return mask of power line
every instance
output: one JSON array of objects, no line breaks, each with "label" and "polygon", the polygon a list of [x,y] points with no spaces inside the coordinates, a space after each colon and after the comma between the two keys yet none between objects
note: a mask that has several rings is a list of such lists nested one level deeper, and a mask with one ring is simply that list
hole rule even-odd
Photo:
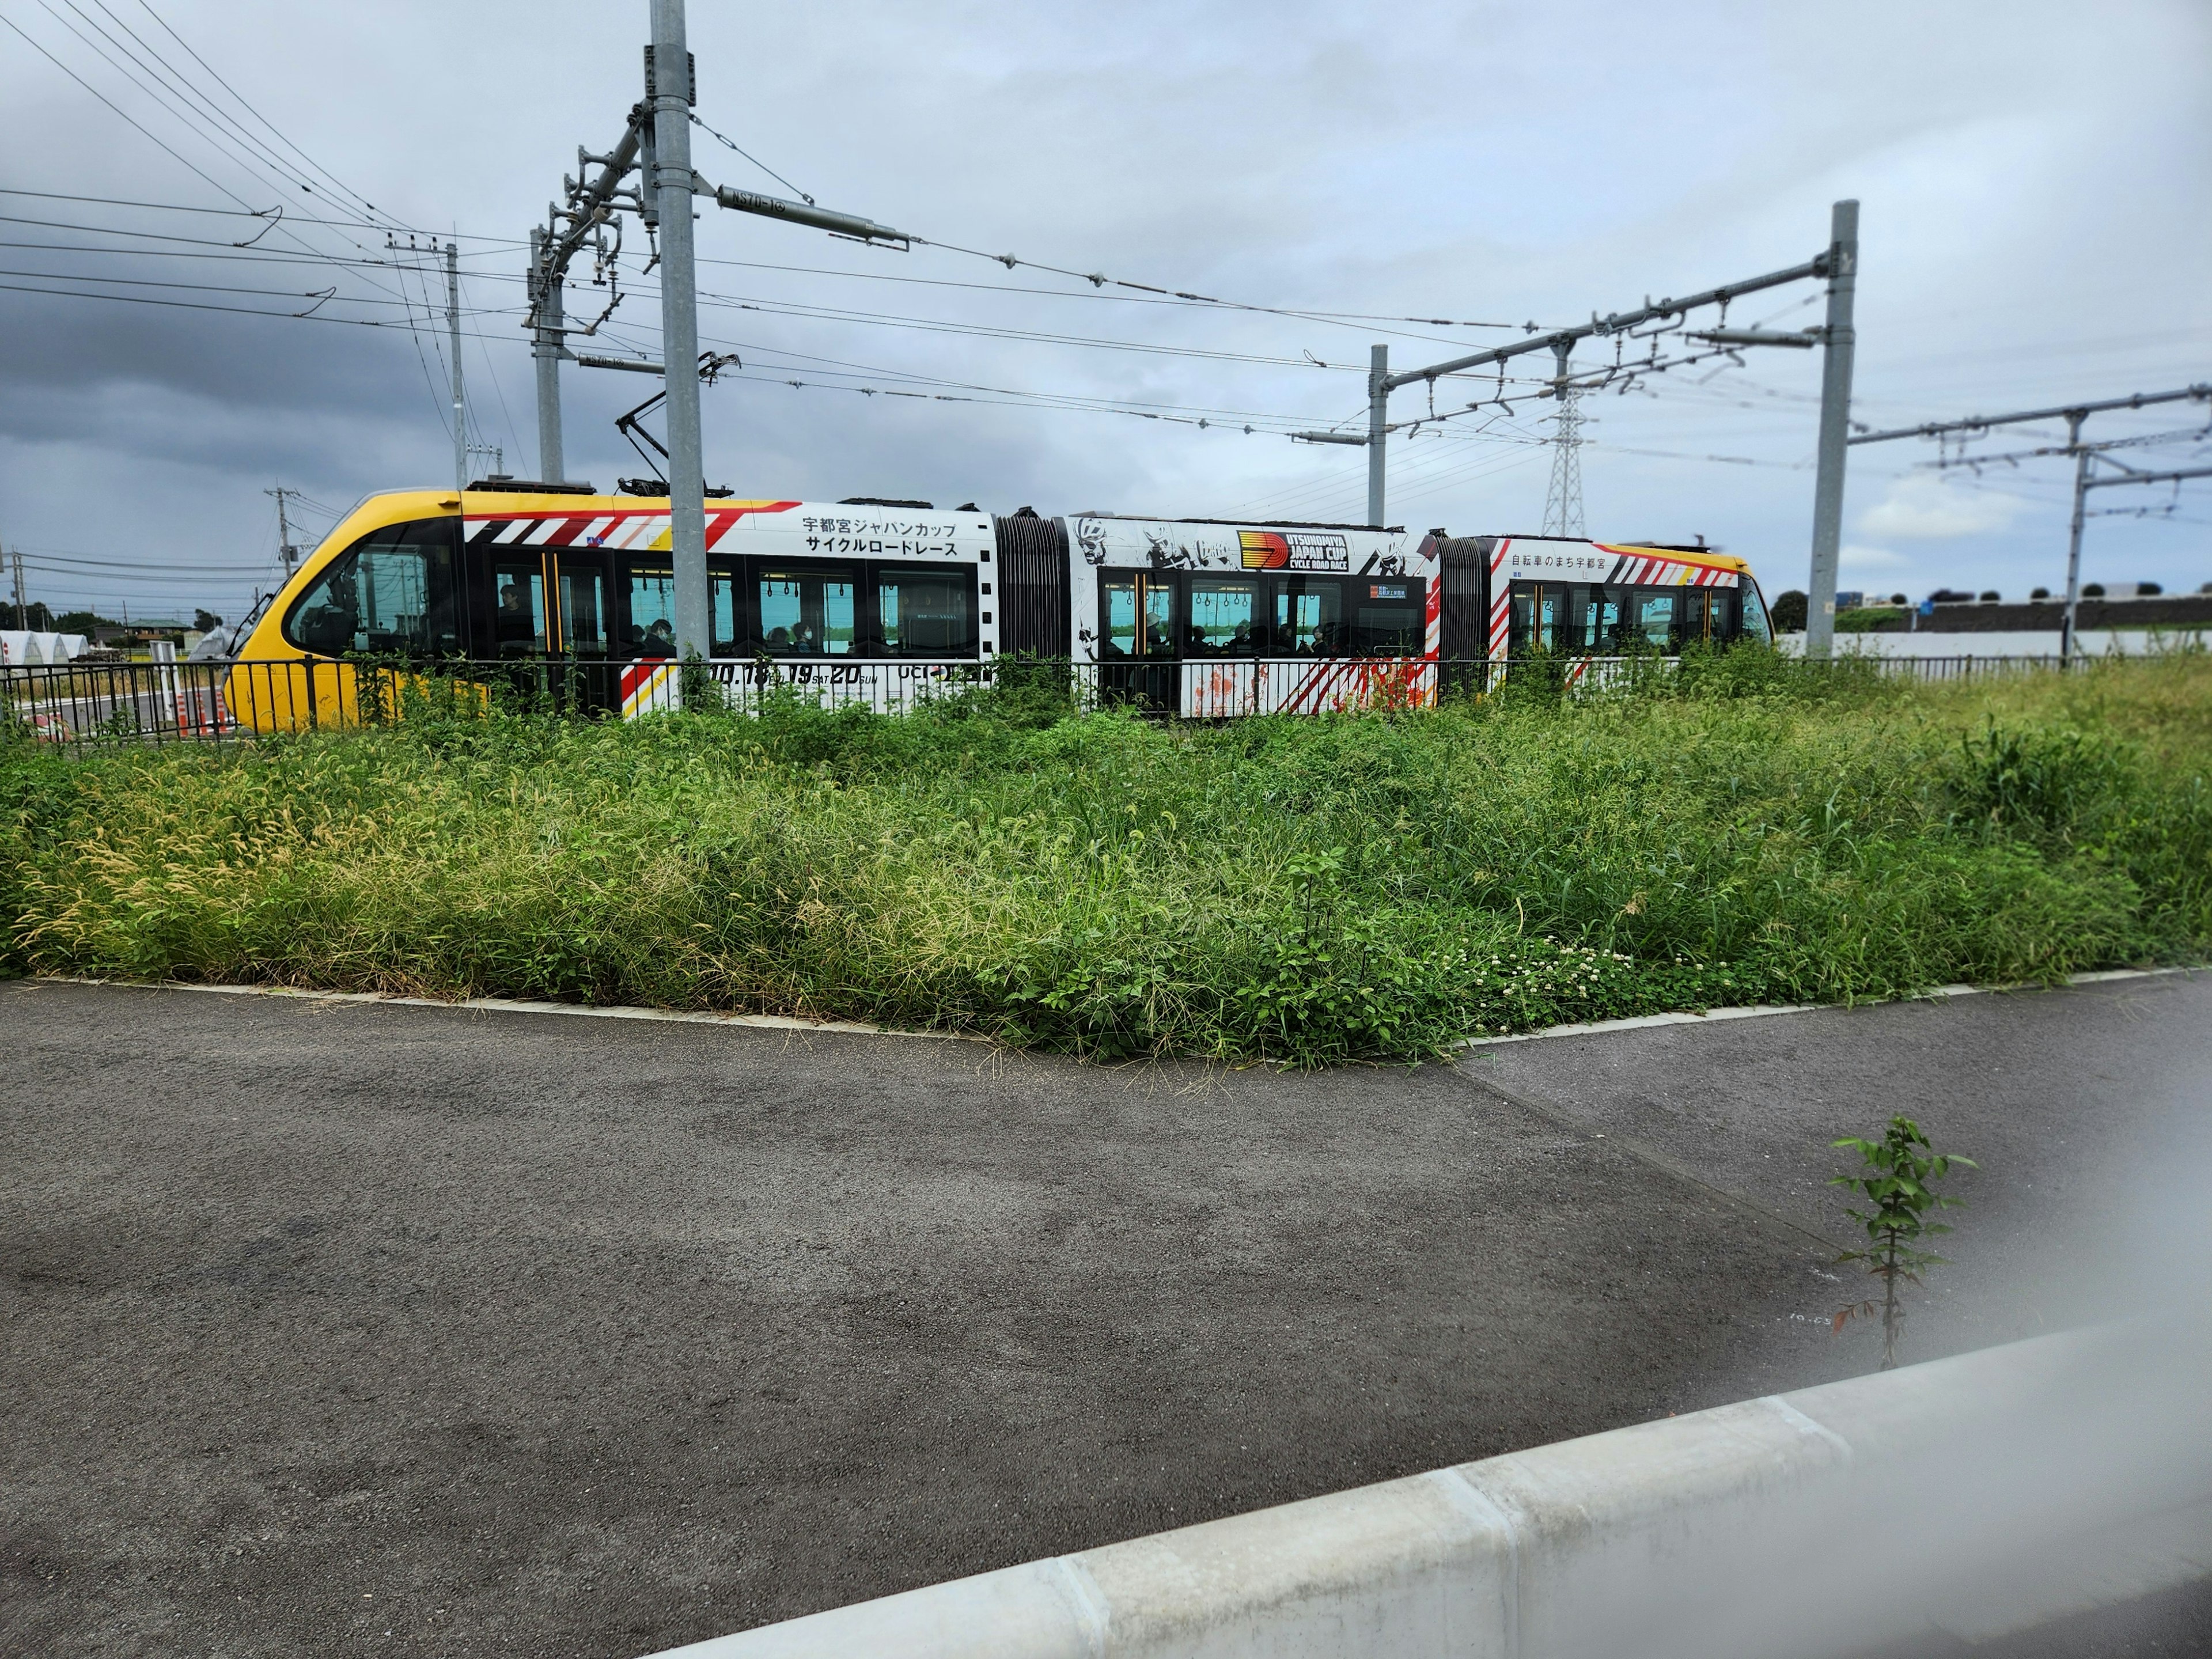
[{"label": "power line", "polygon": [[[147,287],[173,290],[247,295],[313,301],[318,302],[362,306],[405,305],[404,299],[339,295],[330,290],[297,291],[158,279],[113,277],[74,273],[64,276],[54,273],[0,269],[0,276],[54,281],[92,283],[110,286]],[[471,313],[477,315],[514,315],[515,307],[488,308]],[[308,313],[288,313],[302,318]]]},{"label": "power line", "polygon": [[[412,228],[404,223],[323,218],[295,212],[282,204],[273,209],[254,210],[245,206],[240,198],[231,197],[241,204],[233,209],[86,195],[82,193],[39,191],[0,185],[0,195],[70,202],[89,205],[109,205],[155,211],[219,216],[264,218],[271,214],[283,214],[286,222],[340,229],[369,229],[387,233],[396,228],[404,232]],[[460,240],[491,243],[486,252],[517,251],[526,245],[516,239],[453,233]]]},{"label": "power line", "polygon": [[[106,4],[104,0],[94,0],[94,3],[118,24],[160,66],[160,70],[149,70],[144,60],[137,58],[105,29],[101,27],[72,0],[62,0],[70,9],[83,19],[101,36],[138,68],[154,75],[162,88],[180,88],[187,95],[198,98],[200,105],[221,120],[236,139],[246,143],[252,159],[249,161],[242,158],[234,151],[220,130],[210,132],[188,105],[181,109],[173,105],[161,90],[118,63],[95,43],[89,40],[52,8],[46,0],[40,0],[40,6],[72,33],[92,47],[94,53],[123,75],[124,78],[150,97],[167,112],[234,163],[241,166],[250,173],[255,172],[257,161],[262,169],[273,173],[284,181],[296,185],[310,196],[315,193],[313,183],[301,174],[281,156],[270,150],[266,145],[257,139],[234,119],[222,111],[213,100],[191,85],[188,79],[157,52],[147,45],[142,37],[125,25]],[[281,134],[263,117],[231,88],[181,36],[153,10],[150,5],[141,0],[142,6],[174,39],[222,84],[226,91],[290,149],[314,165],[301,149]],[[404,292],[386,288],[374,277],[362,273],[358,266],[351,262],[333,260],[333,264],[351,270],[367,285],[373,289],[383,288],[385,292],[400,300],[406,314],[406,319],[410,333],[416,335],[418,359],[421,355],[421,342],[415,325],[412,305],[408,303]],[[106,105],[149,137],[153,137],[152,133],[122,112],[119,107],[100,94],[86,82],[42,46],[38,46],[42,54],[100,99]],[[327,255],[327,250],[314,249],[296,234],[286,228],[282,233],[287,240],[309,252]],[[350,192],[341,184],[340,188],[343,192],[352,195],[374,215],[379,210],[356,192]],[[234,193],[216,185],[217,189],[244,209],[247,204]],[[194,171],[212,185],[216,181],[199,168],[192,167]],[[182,155],[163,143],[162,148],[182,161]],[[320,297],[324,300],[337,298],[337,291],[334,287],[329,294]],[[318,167],[324,176],[336,181],[327,170]],[[161,82],[162,71],[167,72],[167,81]],[[275,215],[281,221],[281,209]],[[434,406],[437,403],[434,390]],[[19,27],[15,33],[23,34]],[[30,37],[23,35],[27,41]]]},{"label": "power line", "polygon": [[[1086,272],[1021,258],[1011,253],[994,253],[919,236],[899,235],[896,240],[988,260],[1011,270],[1024,268],[1049,272],[1088,283],[1094,293],[1112,288],[1207,307],[1285,316],[1310,321],[1395,322],[1424,325],[1537,331],[1538,325],[1532,322],[1521,325],[1427,317],[1395,316],[1319,312],[1235,301],[1110,276],[1103,272]],[[808,208],[817,207],[815,200],[690,111],[688,119],[781,185],[797,193]]]},{"label": "power line", "polygon": [[[708,343],[819,365],[806,373],[887,376],[914,383],[984,392],[1048,407],[1066,406],[1100,413],[1129,413],[1194,425],[1224,425],[1237,418],[1291,425],[1311,418],[1232,410],[1185,410],[1184,406],[1164,404],[1140,407],[1133,400],[1085,399],[1075,394],[1038,393],[915,374],[910,372],[807,356],[757,343],[709,339]],[[302,313],[159,299],[144,295],[97,293],[72,289],[31,287],[21,283],[0,283],[0,289],[51,296],[210,311],[233,315],[322,322],[368,328],[395,329],[404,325],[397,320],[334,316],[326,312]],[[305,297],[286,290],[251,290],[216,287],[210,291],[257,292],[287,297]],[[472,315],[516,315],[515,308],[483,307]],[[725,378],[768,380],[785,385],[783,377],[730,374]],[[507,340],[510,337],[463,331],[468,338]],[[188,289],[210,285],[156,284]],[[347,299],[343,303],[363,304],[370,301]],[[84,279],[117,283],[125,279]],[[374,303],[397,304],[398,301],[380,301]]]},{"label": "power line", "polygon": [[319,164],[273,125],[240,94],[145,0],[139,0],[140,6],[214,78],[241,108],[246,109],[264,127],[311,167],[338,188],[342,195],[350,197],[373,215],[381,211]]},{"label": "power line", "polygon": [[179,163],[222,193],[244,207],[244,202],[119,108],[9,18],[0,13],[0,21],[106,107]]},{"label": "power line", "polygon": [[[221,193],[238,204],[240,208],[253,216],[268,217],[266,214],[253,214],[243,199],[216,181],[210,175],[185,160],[181,154],[161,140],[108,99],[41,45],[27,34],[10,20],[0,17],[12,29],[77,83],[121,118],[213,186]],[[180,116],[165,100],[156,94],[151,94],[144,82],[126,70],[122,70],[125,79],[155,97],[155,100],[167,114],[184,121],[188,129],[205,142],[215,143],[198,125]],[[310,253],[327,258],[327,250],[314,249],[288,228],[283,232],[287,240]],[[234,164],[245,165],[225,145],[216,142],[215,148]],[[82,40],[84,37],[40,0],[41,6]],[[95,46],[94,51],[112,67],[119,67]],[[252,169],[249,165],[246,169],[250,173]]]},{"label": "power line", "polygon": [[[198,125],[204,118],[191,107],[194,100],[219,124],[215,131],[222,136],[218,146],[240,142],[252,154],[262,148],[239,127],[234,119],[222,112],[155,53],[100,0],[93,0],[160,68],[153,68],[71,0],[61,0],[65,6],[118,53],[131,61],[134,69],[153,76],[160,92],[110,58],[101,48],[76,30],[45,0],[38,0],[40,7],[107,62],[150,95],[175,118],[185,121],[210,142],[219,142]],[[279,165],[274,168],[293,184],[304,186],[304,181],[289,169]],[[185,100],[184,114],[169,104],[163,94]],[[258,154],[262,165],[270,167],[272,158]],[[240,158],[226,149],[234,161]]]},{"label": "power line", "polygon": [[[698,264],[831,278],[1066,300],[1103,301],[1114,303],[1218,312],[1231,302],[1179,297],[1170,291],[1149,289],[1141,293],[1110,293],[1086,289],[1069,290],[762,261],[726,259],[701,256]],[[264,218],[273,210],[220,209],[83,195],[0,187],[0,194],[163,211]],[[1321,309],[1237,306],[1233,308],[1302,320],[1354,325],[1400,321],[1453,326],[1507,326],[1503,325],[1455,324],[1451,321]],[[386,223],[316,218],[280,209],[289,222],[336,228],[389,229]],[[487,243],[480,256],[488,258],[522,249],[526,244],[517,239],[454,232],[459,240]],[[154,237],[159,234],[58,222],[20,220],[24,222],[110,234]]]}]

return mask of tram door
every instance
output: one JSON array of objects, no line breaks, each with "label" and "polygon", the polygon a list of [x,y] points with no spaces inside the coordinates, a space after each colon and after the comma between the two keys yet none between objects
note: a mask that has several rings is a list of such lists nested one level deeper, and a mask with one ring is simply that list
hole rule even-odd
[{"label": "tram door", "polygon": [[1176,581],[1169,573],[1133,570],[1101,573],[1102,629],[1101,691],[1109,700],[1135,702],[1148,708],[1174,712],[1181,707],[1181,668],[1175,633]]},{"label": "tram door", "polygon": [[544,554],[535,551],[504,554],[492,559],[490,624],[493,653],[503,659],[543,657],[550,651],[551,628],[549,614]]},{"label": "tram door", "polygon": [[1682,592],[1680,638],[1682,644],[1712,643],[1721,632],[1717,589],[1688,588]]},{"label": "tram door", "polygon": [[1554,584],[1516,584],[1511,600],[1511,633],[1509,649],[1515,655],[1538,650],[1551,652],[1565,643],[1559,636],[1566,588]]},{"label": "tram door", "polygon": [[500,553],[491,561],[491,631],[495,652],[501,659],[547,661],[548,689],[562,700],[588,710],[617,707],[619,696],[606,664],[609,636],[605,559],[597,550],[573,554],[556,548]]}]

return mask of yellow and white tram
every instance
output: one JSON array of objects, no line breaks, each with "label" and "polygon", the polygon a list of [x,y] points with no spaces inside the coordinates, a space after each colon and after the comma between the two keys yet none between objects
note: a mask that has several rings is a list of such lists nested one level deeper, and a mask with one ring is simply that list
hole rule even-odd
[{"label": "yellow and white tram", "polygon": [[[828,700],[898,710],[944,681],[986,679],[1006,657],[1065,659],[1103,697],[1194,717],[1425,705],[1452,672],[1488,683],[1507,661],[1534,651],[1593,656],[1769,636],[1766,612],[1747,564],[1709,550],[1310,524],[1152,519],[1090,512],[1058,519],[873,498],[825,502],[720,497],[705,501],[712,641],[703,672],[726,684],[787,681],[815,688]],[[471,677],[507,663],[556,676],[567,702],[626,717],[672,706],[677,675],[668,501],[492,480],[465,492],[397,491],[372,495],[347,514],[238,641],[226,699],[240,724],[266,732],[358,717],[370,665],[465,664]]]}]

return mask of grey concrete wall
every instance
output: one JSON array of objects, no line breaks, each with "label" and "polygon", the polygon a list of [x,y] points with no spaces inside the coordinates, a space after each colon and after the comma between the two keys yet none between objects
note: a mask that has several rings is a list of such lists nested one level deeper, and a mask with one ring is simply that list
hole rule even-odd
[{"label": "grey concrete wall", "polygon": [[[1838,633],[1835,638],[1836,652],[1895,657],[2009,657],[2057,656],[2061,639],[2057,630],[1981,631],[1932,631],[1924,629],[1905,633]],[[2151,654],[2160,651],[2202,648],[2206,644],[2205,628],[2174,626],[2163,629],[2082,629],[2078,635],[2078,650],[2089,656]],[[1778,643],[1784,653],[1801,653],[1805,636],[1795,634],[1782,636]]]},{"label": "grey concrete wall", "polygon": [[1388,1655],[1401,1659],[1591,1659],[1842,1655],[1923,1636],[1976,1639],[2212,1573],[2212,1419],[2203,1401],[2212,1346],[2203,1328],[2141,1324],[2043,1339],[1567,1442],[927,1588],[672,1650],[689,1659],[805,1659],[863,1653],[911,1659],[1212,1659]]}]

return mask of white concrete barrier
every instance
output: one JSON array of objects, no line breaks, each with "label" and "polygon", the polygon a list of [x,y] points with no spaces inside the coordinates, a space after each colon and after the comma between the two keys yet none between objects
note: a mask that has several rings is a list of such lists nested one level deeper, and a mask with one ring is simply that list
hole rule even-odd
[{"label": "white concrete barrier", "polygon": [[[1838,633],[1834,641],[1838,654],[1857,653],[1884,657],[1952,658],[2057,658],[2061,637],[2057,630],[1942,631],[1928,629],[1898,633]],[[2079,653],[2099,659],[2109,655],[2135,656],[2205,649],[2208,642],[2203,625],[2176,625],[2161,628],[2083,629],[2076,636]],[[1795,634],[1782,635],[1778,644],[1785,654],[1802,655],[1805,635]]]},{"label": "white concrete barrier", "polygon": [[1842,1655],[1939,1631],[1971,1640],[2212,1573],[2212,1345],[2204,1328],[2132,1326],[2057,1336],[1625,1429],[970,1577],[672,1650],[685,1659],[1167,1659],[1391,1656],[1395,1659],[1645,1659]]}]

